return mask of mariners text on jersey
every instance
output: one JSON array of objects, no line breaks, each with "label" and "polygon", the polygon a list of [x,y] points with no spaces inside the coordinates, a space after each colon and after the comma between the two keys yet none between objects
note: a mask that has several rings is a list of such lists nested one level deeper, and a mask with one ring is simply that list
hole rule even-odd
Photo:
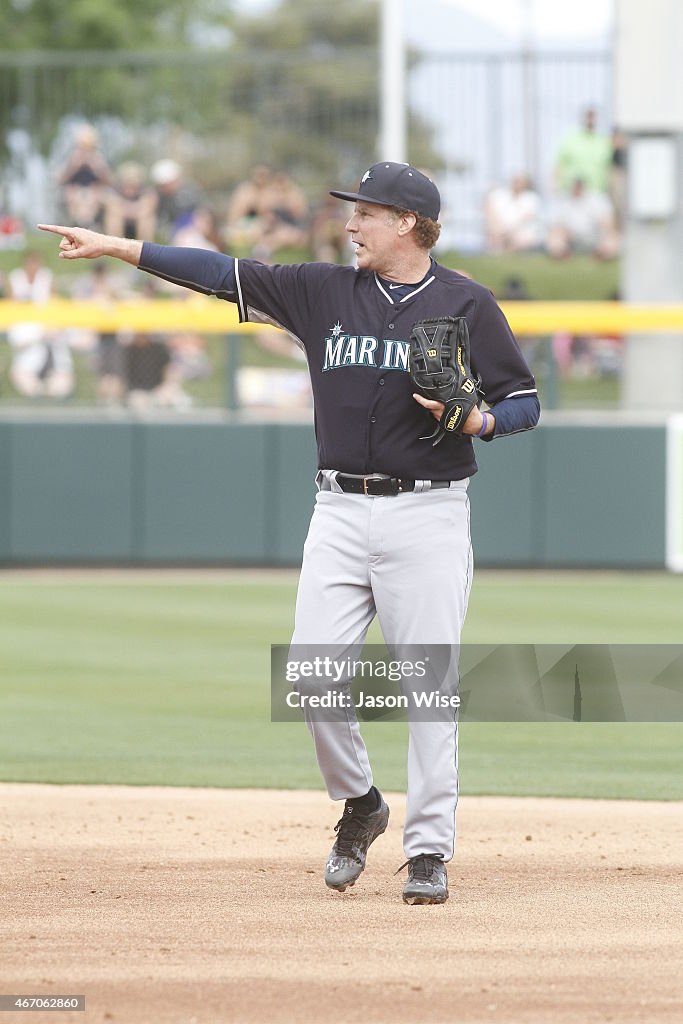
[{"label": "mariners text on jersey", "polygon": [[408,370],[407,342],[414,322],[427,317],[465,316],[470,332],[472,369],[481,376],[485,399],[496,415],[495,436],[534,427],[539,413],[535,381],[501,310],[488,289],[434,262],[424,280],[414,285],[391,288],[374,273],[336,265],[316,263],[268,266],[254,260],[238,260],[218,253],[144,243],[139,268],[190,288],[238,303],[240,319],[273,324],[286,330],[306,352],[313,390],[319,468],[356,474],[381,473],[412,479],[456,480],[471,476],[477,469],[471,437],[448,437],[436,448],[420,437],[433,431],[433,417],[412,398],[414,388]]},{"label": "mariners text on jersey", "polygon": [[340,367],[355,365],[379,366],[383,369],[397,369],[409,372],[409,342],[395,339],[385,339],[380,343],[377,338],[365,335],[359,336],[344,334],[341,324],[337,322],[331,330],[329,336],[325,338],[325,349],[323,367],[323,372]]}]

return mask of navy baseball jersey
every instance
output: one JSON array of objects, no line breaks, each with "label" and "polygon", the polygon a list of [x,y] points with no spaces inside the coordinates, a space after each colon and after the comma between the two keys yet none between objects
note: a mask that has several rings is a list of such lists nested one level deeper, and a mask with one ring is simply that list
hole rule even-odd
[{"label": "navy baseball jersey", "polygon": [[414,386],[409,373],[409,336],[415,322],[426,317],[465,316],[470,332],[472,370],[481,377],[484,398],[496,415],[496,436],[534,427],[539,415],[535,381],[505,318],[488,289],[433,261],[425,278],[417,284],[400,285],[382,280],[376,273],[331,264],[315,263],[270,266],[251,259],[239,259],[211,252],[144,243],[139,268],[201,292],[237,302],[240,320],[270,323],[287,331],[306,352],[313,390],[319,467],[351,474],[381,473],[408,479],[459,480],[471,476],[477,469],[471,436],[448,436],[436,448],[419,436],[433,432],[433,416],[413,399]]}]

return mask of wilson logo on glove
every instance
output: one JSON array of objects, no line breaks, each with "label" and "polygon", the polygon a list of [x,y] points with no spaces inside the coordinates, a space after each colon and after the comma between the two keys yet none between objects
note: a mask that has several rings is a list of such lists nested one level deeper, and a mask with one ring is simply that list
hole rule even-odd
[{"label": "wilson logo on glove", "polygon": [[410,374],[418,392],[426,398],[442,402],[445,406],[443,414],[433,433],[422,438],[432,440],[434,446],[442,440],[446,432],[461,436],[463,427],[472,409],[481,404],[482,397],[478,389],[481,380],[470,369],[470,347],[467,320],[463,317],[443,317],[415,322],[410,337]]},{"label": "wilson logo on glove", "polygon": [[453,411],[447,421],[444,428],[448,431],[454,431],[461,417],[462,411],[462,406],[457,406]]}]

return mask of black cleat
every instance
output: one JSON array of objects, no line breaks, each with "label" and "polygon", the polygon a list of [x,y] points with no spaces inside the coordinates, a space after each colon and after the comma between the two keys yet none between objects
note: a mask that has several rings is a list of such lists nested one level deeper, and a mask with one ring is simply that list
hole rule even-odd
[{"label": "black cleat", "polygon": [[421,854],[409,859],[399,870],[408,865],[409,875],[403,891],[403,902],[412,905],[444,904],[448,898],[447,872],[441,856],[425,854]]},{"label": "black cleat", "polygon": [[365,867],[367,851],[372,842],[386,830],[389,819],[389,808],[380,793],[380,805],[374,812],[362,813],[354,809],[353,805],[347,802],[342,816],[335,827],[337,838],[332,848],[325,867],[325,882],[328,887],[342,893],[348,887],[353,886]]}]

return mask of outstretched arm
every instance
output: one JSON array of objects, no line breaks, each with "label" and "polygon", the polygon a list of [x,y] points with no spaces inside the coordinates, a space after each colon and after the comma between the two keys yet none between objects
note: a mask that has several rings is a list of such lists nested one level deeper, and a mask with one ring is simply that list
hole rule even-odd
[{"label": "outstretched arm", "polygon": [[135,266],[139,264],[143,245],[142,241],[115,237],[98,233],[88,229],[45,224],[38,224],[39,229],[61,235],[59,257],[66,259],[94,259],[104,256],[110,256]]},{"label": "outstretched arm", "polygon": [[41,229],[62,235],[60,246],[60,257],[68,259],[94,259],[105,255],[115,257],[157,277],[204,294],[213,295],[229,301],[238,301],[235,262],[233,257],[207,250],[169,246],[101,234],[87,229],[45,225],[39,225]]}]

